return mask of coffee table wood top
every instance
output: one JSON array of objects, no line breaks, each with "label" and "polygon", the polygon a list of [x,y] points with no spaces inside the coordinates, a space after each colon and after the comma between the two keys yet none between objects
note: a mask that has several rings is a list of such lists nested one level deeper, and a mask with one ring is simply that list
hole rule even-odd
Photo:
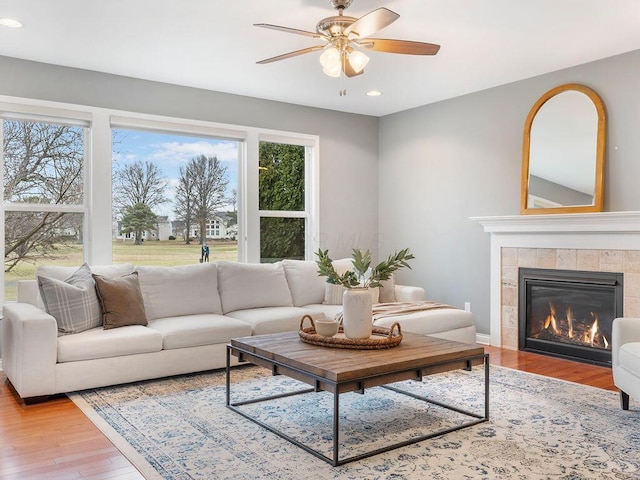
[{"label": "coffee table wood top", "polygon": [[[403,341],[397,346],[389,349],[373,350],[358,350],[327,347],[308,344],[301,341],[297,331],[282,333],[261,335],[232,339],[230,343],[235,356],[240,351],[246,353],[247,360],[270,368],[271,363],[285,367],[289,367],[327,380],[333,384],[358,381],[363,379],[415,369],[420,370],[430,367],[435,367],[426,374],[458,368],[471,357],[484,355],[484,348],[480,346],[409,333],[403,333]],[[255,361],[252,353],[267,360],[266,362]],[[437,369],[438,365],[448,363],[447,368]],[[392,378],[385,378],[383,382],[396,381]],[[454,364],[457,360],[461,361],[460,365]]]}]

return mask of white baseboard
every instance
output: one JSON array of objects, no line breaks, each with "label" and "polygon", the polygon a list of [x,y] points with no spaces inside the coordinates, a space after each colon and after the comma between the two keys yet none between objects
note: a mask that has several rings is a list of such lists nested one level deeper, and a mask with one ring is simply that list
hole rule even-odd
[{"label": "white baseboard", "polygon": [[476,342],[479,344],[485,345],[489,345],[492,343],[490,342],[491,338],[490,335],[477,333],[476,336]]}]

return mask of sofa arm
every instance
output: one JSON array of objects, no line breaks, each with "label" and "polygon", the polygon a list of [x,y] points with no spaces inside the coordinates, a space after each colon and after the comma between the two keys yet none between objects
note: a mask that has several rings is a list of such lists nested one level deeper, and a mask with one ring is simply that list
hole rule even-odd
[{"label": "sofa arm", "polygon": [[618,350],[624,343],[640,342],[640,318],[633,318],[625,317],[614,319],[612,326],[612,365],[617,366],[618,364]]},{"label": "sofa arm", "polygon": [[3,306],[3,337],[2,364],[4,372],[22,398],[43,396],[55,393],[55,368],[57,360],[57,326],[55,318],[29,303],[9,303]]},{"label": "sofa arm", "polygon": [[424,288],[420,287],[400,285],[395,285],[395,293],[396,301],[401,302],[405,302],[422,301],[426,300],[426,292]]}]

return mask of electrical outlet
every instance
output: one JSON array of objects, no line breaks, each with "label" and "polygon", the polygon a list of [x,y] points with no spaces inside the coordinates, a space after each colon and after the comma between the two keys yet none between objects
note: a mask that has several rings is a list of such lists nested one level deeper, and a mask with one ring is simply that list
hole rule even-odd
[{"label": "electrical outlet", "polygon": [[465,311],[469,311],[470,313],[471,309],[471,303],[469,302],[465,302],[465,303],[464,307]]}]

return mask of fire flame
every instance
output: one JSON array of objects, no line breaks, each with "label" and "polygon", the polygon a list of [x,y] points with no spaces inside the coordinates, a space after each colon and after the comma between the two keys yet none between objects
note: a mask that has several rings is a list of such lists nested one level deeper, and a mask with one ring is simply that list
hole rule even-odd
[{"label": "fire flame", "polygon": [[599,321],[597,312],[590,312],[593,321],[590,326],[584,325],[585,329],[581,328],[583,324],[580,320],[575,317],[571,305],[567,306],[564,318],[558,318],[556,306],[552,302],[548,302],[549,312],[544,321],[543,329],[551,331],[555,335],[563,336],[567,338],[576,340],[592,347],[609,349],[609,341],[599,329]]},{"label": "fire flame", "polygon": [[571,305],[567,306],[566,315],[568,323],[568,335],[569,339],[574,337],[573,322],[574,320],[572,312]]},{"label": "fire flame", "polygon": [[595,319],[589,331],[590,332],[590,336],[589,340],[591,346],[594,346],[594,343],[595,337],[598,331],[598,315],[593,312],[591,312],[591,314],[594,318]]},{"label": "fire flame", "polygon": [[560,333],[557,326],[556,319],[556,310],[554,305],[550,302],[549,303],[550,314],[547,317],[545,321],[544,327],[546,330],[550,326],[554,333],[558,334]]}]

